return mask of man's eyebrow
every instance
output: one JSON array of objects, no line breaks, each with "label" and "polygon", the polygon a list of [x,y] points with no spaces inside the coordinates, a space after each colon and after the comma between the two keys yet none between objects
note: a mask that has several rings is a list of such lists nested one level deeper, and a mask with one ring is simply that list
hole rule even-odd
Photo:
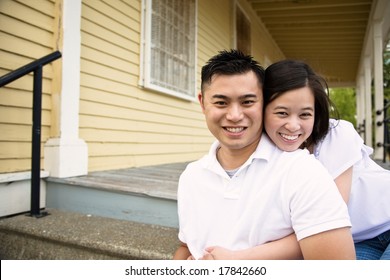
[{"label": "man's eyebrow", "polygon": [[[257,98],[259,97],[255,94],[246,94],[244,95],[239,97],[239,99],[256,98]],[[212,98],[217,99],[230,99],[229,97],[222,94],[216,94],[212,96]]]},{"label": "man's eyebrow", "polygon": [[211,97],[214,99],[230,99],[228,97],[222,94],[216,94]]},{"label": "man's eyebrow", "polygon": [[246,94],[242,96],[239,97],[239,99],[255,98],[257,98],[259,97],[255,94],[249,93],[251,94]]}]

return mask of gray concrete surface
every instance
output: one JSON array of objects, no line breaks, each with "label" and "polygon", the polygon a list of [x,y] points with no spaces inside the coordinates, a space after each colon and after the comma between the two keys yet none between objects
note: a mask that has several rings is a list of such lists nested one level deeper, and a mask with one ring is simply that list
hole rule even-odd
[{"label": "gray concrete surface", "polygon": [[15,260],[41,259],[48,260],[54,259],[69,260],[104,259],[148,259],[152,260],[171,259],[175,250],[180,245],[177,236],[178,230],[174,228],[150,225],[115,219],[61,211],[54,209],[46,209],[50,215],[42,218],[29,217],[24,214],[0,219],[0,259],[4,260],[8,259]]}]

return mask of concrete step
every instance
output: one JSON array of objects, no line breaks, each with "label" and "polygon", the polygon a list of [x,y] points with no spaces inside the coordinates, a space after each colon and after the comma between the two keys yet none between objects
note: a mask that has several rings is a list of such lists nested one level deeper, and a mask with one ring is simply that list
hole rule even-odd
[{"label": "concrete step", "polygon": [[179,177],[187,163],[177,163],[153,166],[96,172],[92,172],[85,176],[66,178],[53,178],[49,177],[45,179],[46,191],[46,205],[41,205],[50,215],[40,218],[31,217],[23,214],[0,218],[0,259],[127,259],[171,259],[175,250],[179,246],[176,190]]},{"label": "concrete step", "polygon": [[58,210],[48,208],[47,211],[50,215],[40,218],[31,217],[24,214],[0,219],[0,259],[4,260],[9,259],[15,260],[42,259],[49,260],[53,259],[68,260],[109,259],[144,259],[149,260],[172,259],[173,254],[179,245],[177,228],[159,226],[97,216]]},{"label": "concrete step", "polygon": [[153,166],[94,172],[92,172],[85,176],[66,178],[47,178],[46,203],[47,207],[68,211],[76,212],[120,219],[143,223],[152,224],[170,227],[178,227],[177,206],[177,201],[176,194],[179,177],[182,172],[188,163],[174,163]]}]

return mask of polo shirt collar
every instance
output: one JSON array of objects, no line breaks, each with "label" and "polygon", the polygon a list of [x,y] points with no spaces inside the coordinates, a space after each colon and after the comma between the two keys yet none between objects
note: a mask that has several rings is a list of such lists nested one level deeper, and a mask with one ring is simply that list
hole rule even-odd
[{"label": "polo shirt collar", "polygon": [[[274,144],[264,132],[262,135],[260,141],[255,151],[243,165],[240,169],[246,166],[251,164],[253,160],[257,159],[262,160],[269,161],[273,152],[277,148]],[[219,163],[216,156],[217,149],[219,148],[220,144],[217,139],[211,146],[208,155],[204,159],[203,163],[205,168],[212,170],[217,173],[222,172],[226,174],[225,172]]]},{"label": "polo shirt collar", "polygon": [[265,133],[262,133],[262,135],[259,143],[255,151],[254,152],[244,164],[243,167],[248,165],[252,163],[255,160],[263,160],[267,162],[271,159],[271,155],[272,155],[275,149],[277,149],[276,145],[273,143]]}]

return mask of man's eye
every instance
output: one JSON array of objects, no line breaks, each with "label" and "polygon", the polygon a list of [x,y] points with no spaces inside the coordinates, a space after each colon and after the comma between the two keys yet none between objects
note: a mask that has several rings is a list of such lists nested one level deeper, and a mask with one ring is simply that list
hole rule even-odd
[{"label": "man's eye", "polygon": [[226,102],[224,101],[217,101],[213,103],[218,106],[222,106],[226,105]]},{"label": "man's eye", "polygon": [[245,100],[243,103],[243,105],[252,105],[254,102],[254,100]]}]

